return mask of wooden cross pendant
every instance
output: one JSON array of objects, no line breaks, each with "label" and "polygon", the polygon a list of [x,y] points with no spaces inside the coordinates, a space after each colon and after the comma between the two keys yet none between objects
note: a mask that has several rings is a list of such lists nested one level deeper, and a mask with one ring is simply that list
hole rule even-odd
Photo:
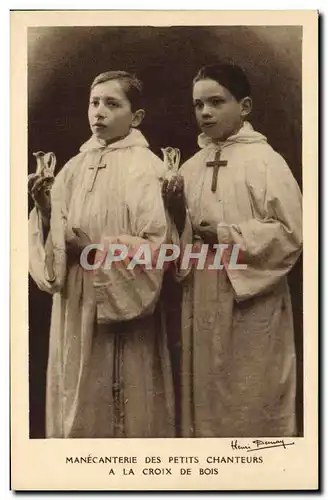
[{"label": "wooden cross pendant", "polygon": [[219,169],[222,166],[227,166],[228,161],[224,160],[220,160],[220,157],[221,151],[217,151],[215,155],[215,157],[214,161],[210,161],[206,163],[207,168],[208,167],[213,167],[213,175],[212,179],[211,190],[212,192],[216,192],[217,185],[217,181]]},{"label": "wooden cross pendant", "polygon": [[99,164],[90,166],[89,169],[93,170],[91,179],[90,180],[89,188],[88,190],[90,193],[93,189],[94,185],[99,169],[101,169],[106,168],[106,164],[102,163],[100,159]]}]

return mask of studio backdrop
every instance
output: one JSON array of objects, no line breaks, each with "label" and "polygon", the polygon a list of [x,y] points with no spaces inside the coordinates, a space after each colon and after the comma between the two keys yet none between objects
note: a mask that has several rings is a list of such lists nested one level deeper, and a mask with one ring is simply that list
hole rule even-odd
[{"label": "studio backdrop", "polygon": [[[297,27],[235,26],[208,27],[66,27],[28,28],[28,173],[34,172],[36,166],[33,151],[53,151],[57,158],[56,174],[67,160],[78,153],[79,148],[90,136],[87,114],[90,84],[96,75],[104,71],[120,69],[135,73],[144,83],[146,117],[141,127],[153,151],[161,157],[161,147],[169,146],[179,147],[184,162],[197,151],[197,130],[191,98],[192,80],[200,66],[220,60],[232,61],[243,67],[251,83],[253,100],[253,110],[250,121],[256,129],[268,137],[269,142],[286,160],[300,186],[302,181],[302,29]],[[31,278],[29,284],[29,376],[30,398],[30,438],[43,438],[45,434],[45,388],[51,305],[51,297],[38,290]],[[298,369],[297,411],[299,435],[303,434],[303,345],[302,304],[302,261],[299,261],[289,277],[293,306]],[[178,292],[170,296],[172,312],[172,335],[178,337],[177,323],[180,297]],[[29,199],[29,210],[33,207]],[[177,357],[173,357],[173,362],[177,363]]]}]

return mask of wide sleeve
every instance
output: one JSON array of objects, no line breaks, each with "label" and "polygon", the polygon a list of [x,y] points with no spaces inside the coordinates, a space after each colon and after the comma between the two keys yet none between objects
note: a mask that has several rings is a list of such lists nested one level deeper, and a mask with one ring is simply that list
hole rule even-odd
[{"label": "wide sleeve", "polygon": [[37,285],[41,290],[52,294],[61,289],[65,278],[66,268],[65,233],[68,207],[69,185],[68,178],[74,159],[72,159],[63,167],[56,177],[51,192],[51,213],[50,230],[46,239],[44,238],[41,216],[37,209],[33,208],[30,214],[28,226],[29,240],[29,271],[31,276]]},{"label": "wide sleeve", "polygon": [[29,249],[29,272],[32,278],[40,290],[50,293],[54,293],[53,281],[49,275],[48,275],[46,263],[46,242],[44,236],[40,212],[35,208],[33,208],[29,216],[28,227]]},{"label": "wide sleeve", "polygon": [[[142,245],[143,249],[138,255],[146,263],[138,264],[132,259],[112,263],[110,269],[106,264],[106,259],[94,270],[93,279],[97,305],[97,322],[111,322],[124,321],[148,315],[154,311],[161,289],[163,274],[163,269],[156,269],[157,258],[161,245],[166,242],[167,234],[167,226],[166,217],[161,195],[160,181],[155,171],[152,155],[140,152],[135,157],[127,173],[125,198],[129,216],[130,234],[119,236],[115,241],[123,242],[137,259],[137,249]],[[107,253],[106,240],[102,245]]]},{"label": "wide sleeve", "polygon": [[[280,155],[273,153],[269,160],[264,162],[261,168],[257,170],[255,164],[248,174],[248,187],[253,213],[253,218],[239,224],[230,224],[222,223],[218,224],[218,244],[239,244],[239,262],[244,268],[236,268],[229,259],[224,262],[230,280],[234,289],[237,300],[241,301],[271,290],[292,268],[300,255],[302,246],[302,199],[299,187],[288,166]],[[229,256],[230,252],[225,255]]]}]

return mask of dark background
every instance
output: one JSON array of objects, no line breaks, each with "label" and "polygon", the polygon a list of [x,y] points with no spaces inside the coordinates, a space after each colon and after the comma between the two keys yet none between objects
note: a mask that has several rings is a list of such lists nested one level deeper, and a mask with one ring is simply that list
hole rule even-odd
[{"label": "dark background", "polygon": [[[302,87],[301,83],[302,31],[300,27],[226,26],[222,27],[65,27],[28,28],[28,137],[29,173],[34,172],[36,165],[32,153],[39,150],[56,152],[57,160],[57,172],[71,156],[77,154],[79,147],[90,135],[87,117],[89,88],[94,76],[103,71],[119,69],[135,72],[144,84],[146,116],[141,128],[154,152],[161,156],[160,148],[168,145],[180,148],[183,162],[197,151],[197,131],[191,100],[191,82],[200,66],[221,59],[233,61],[243,67],[249,78],[253,92],[253,110],[251,120],[254,127],[267,136],[270,144],[285,158],[301,187],[302,177]],[[29,326],[30,434],[31,438],[43,438],[45,430],[45,382],[51,306],[51,297],[39,291],[31,278],[29,284]],[[298,389],[297,400],[299,435],[303,434],[303,354],[302,263],[301,259],[289,276],[293,304],[298,366]],[[175,347],[172,354],[177,358],[177,313],[180,295],[178,289],[173,293],[167,276],[168,288],[164,289],[165,300],[169,300],[172,310],[170,330]]]}]

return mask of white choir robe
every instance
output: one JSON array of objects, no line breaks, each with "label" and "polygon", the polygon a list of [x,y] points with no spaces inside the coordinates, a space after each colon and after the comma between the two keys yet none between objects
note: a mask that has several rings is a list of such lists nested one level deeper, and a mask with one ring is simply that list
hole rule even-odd
[{"label": "white choir robe", "polygon": [[[127,270],[126,266],[117,264],[106,270],[104,265],[91,272],[84,269],[77,263],[68,263],[65,249],[67,240],[74,236],[71,228],[78,227],[88,235],[93,243],[106,243],[106,239],[127,235],[146,241],[157,247],[167,239],[167,223],[162,201],[159,178],[163,174],[164,164],[148,148],[148,144],[140,131],[133,129],[126,138],[104,148],[94,136],[82,146],[79,154],[70,160],[57,175],[51,193],[52,212],[50,234],[45,244],[38,211],[34,208],[29,219],[30,273],[40,289],[53,294],[46,396],[46,435],[50,438],[174,437],[174,400],[170,365],[165,328],[158,312],[158,302],[162,281],[162,271],[151,270],[138,266],[133,270]],[[102,166],[98,170],[92,186],[96,166]]]},{"label": "white choir robe", "polygon": [[183,286],[181,386],[182,398],[182,435],[193,437],[289,436],[295,434],[295,410],[296,366],[292,308],[287,276],[300,255],[302,243],[302,202],[299,187],[284,159],[267,144],[266,137],[255,131],[247,121],[238,133],[219,145],[221,149],[221,159],[228,164],[219,168],[216,192],[211,191],[213,171],[206,163],[214,160],[218,146],[202,133],[199,137],[200,151],[184,164],[180,169],[185,181],[185,191],[189,212],[184,232],[181,237],[181,247],[194,240],[194,228],[208,218],[217,222],[218,244],[239,244],[242,264],[247,265],[247,269],[197,270],[192,266],[178,274]]}]

